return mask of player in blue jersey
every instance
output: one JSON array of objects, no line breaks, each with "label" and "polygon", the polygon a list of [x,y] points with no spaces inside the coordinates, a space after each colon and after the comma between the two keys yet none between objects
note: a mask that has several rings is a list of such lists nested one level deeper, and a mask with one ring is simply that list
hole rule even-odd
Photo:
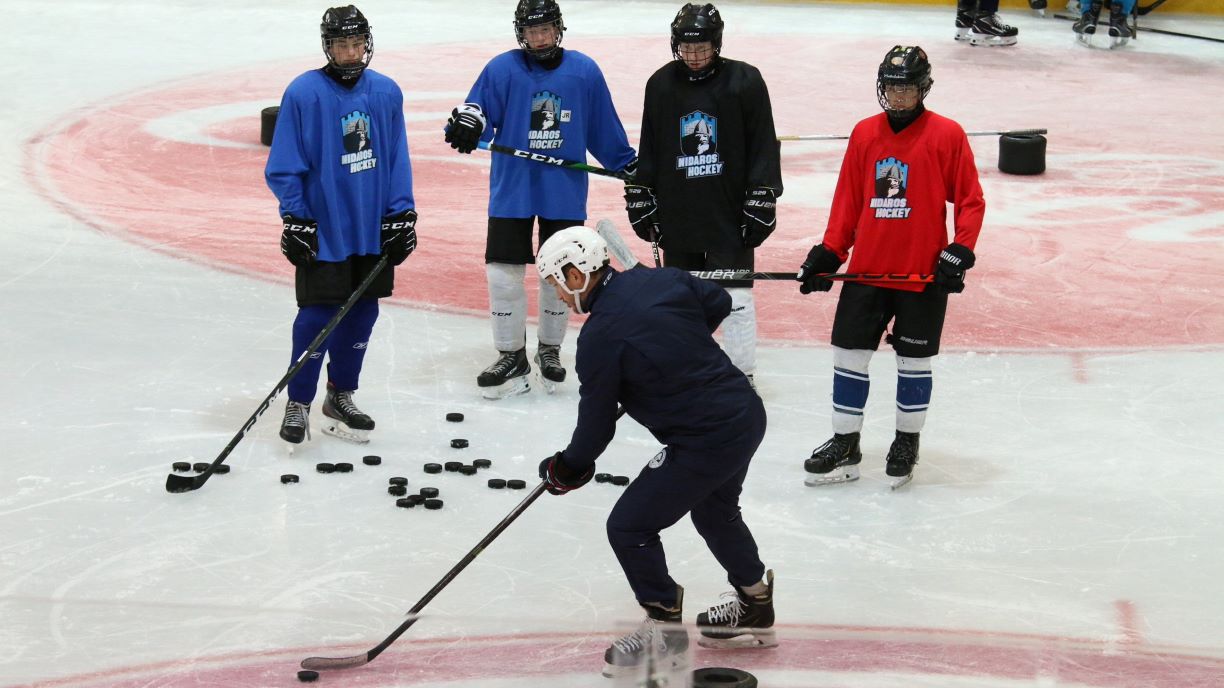
[{"label": "player in blue jersey", "polygon": [[605,241],[589,227],[573,227],[557,232],[539,248],[537,270],[564,303],[578,313],[590,313],[577,340],[576,368],[580,383],[579,416],[568,447],[541,462],[540,475],[550,493],[561,495],[585,485],[594,475],[594,464],[615,434],[618,404],[665,445],[622,494],[607,520],[609,542],[647,619],[636,631],[613,642],[605,653],[605,675],[613,677],[636,673],[647,661],[650,647],[660,648],[653,658],[659,665],[683,665],[688,646],[687,632],[677,625],[682,619],[683,588],[670,577],[659,533],[688,515],[735,589],[728,600],[698,615],[702,646],[754,648],[775,646],[772,573],[761,563],[756,542],[740,514],[739,498],[749,466],[766,430],[766,412],[760,398],[711,335],[732,310],[732,299],[723,288],[676,268],[630,270],[622,273],[610,267]]},{"label": "player in blue jersey", "polygon": [[[280,250],[296,268],[295,282],[298,313],[292,328],[292,360],[296,361],[385,254],[392,265],[400,265],[416,247],[414,200],[401,90],[392,79],[367,68],[374,50],[369,23],[355,6],[328,8],[321,22],[321,37],[327,65],[298,76],[284,92],[265,173],[267,184],[277,198],[283,222]],[[332,332],[325,344],[288,384],[288,400],[280,434],[292,446],[309,437],[309,411],[316,393],[324,352],[328,358],[327,393],[322,409],[325,433],[364,444],[375,422],[352,402],[370,335],[378,314],[378,299],[392,294],[394,270],[385,268]]]},{"label": "player in blue jersey", "polygon": [[[556,0],[519,0],[513,21],[520,48],[494,57],[481,72],[465,103],[454,109],[446,127],[445,140],[461,153],[471,153],[481,140],[564,159],[585,160],[588,150],[606,169],[632,171],[636,159],[616,111],[602,72],[589,56],[560,46],[565,27]],[[494,341],[499,357],[476,378],[484,397],[494,399],[528,392],[531,368],[526,355],[527,298],[524,285],[525,265],[534,261],[533,228],[538,220],[540,244],[558,230],[586,221],[587,173],[537,163],[511,156],[496,155],[492,160],[485,258]],[[544,388],[551,393],[567,374],[560,359],[560,347],[566,331],[568,310],[542,281],[539,286],[538,346],[535,359]]]}]

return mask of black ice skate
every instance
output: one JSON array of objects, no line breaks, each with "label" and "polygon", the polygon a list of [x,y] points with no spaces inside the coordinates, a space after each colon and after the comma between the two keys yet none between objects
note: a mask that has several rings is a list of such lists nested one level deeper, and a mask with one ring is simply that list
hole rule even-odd
[{"label": "black ice skate", "polygon": [[1074,23],[1072,27],[1077,36],[1077,40],[1084,45],[1091,47],[1092,43],[1092,38],[1096,31],[1100,13],[1102,8],[1102,4],[1100,0],[1094,0],[1081,15],[1079,19]]},{"label": "black ice skate", "polygon": [[531,369],[526,357],[525,348],[516,351],[500,352],[498,359],[478,376],[477,382],[485,399],[500,399],[528,392],[530,388],[528,377]]},{"label": "black ice skate", "polygon": [[895,490],[903,486],[911,481],[913,469],[919,459],[919,433],[909,433],[898,431],[888,453],[886,463],[886,473],[892,480],[891,489]]},{"label": "black ice skate", "polygon": [[772,627],[774,623],[774,611],[772,602],[773,586],[773,571],[768,569],[765,576],[766,592],[756,595],[750,594],[737,586],[735,590],[722,596],[727,600],[698,615],[697,622],[701,630],[700,646],[711,648],[763,648],[777,646],[776,634]]},{"label": "black ice skate", "polygon": [[956,29],[955,40],[960,41],[968,41],[970,37],[973,21],[973,17],[976,10],[977,3],[972,0],[958,0],[958,5],[955,22]]},{"label": "black ice skate", "polygon": [[1046,10],[1048,5],[1047,0],[1029,0],[1029,6],[1037,16],[1045,16]]},{"label": "black ice skate", "polygon": [[997,14],[988,12],[978,11],[975,15],[969,34],[968,40],[971,45],[997,47],[1014,45],[1017,43],[1018,29],[1002,23]]},{"label": "black ice skate", "polygon": [[605,666],[602,673],[607,677],[636,676],[647,668],[663,673],[676,669],[687,670],[689,641],[687,631],[682,624],[682,611],[683,589],[677,585],[678,593],[676,608],[669,609],[654,605],[642,605],[648,616],[636,631],[614,641],[605,652]]},{"label": "black ice skate", "polygon": [[813,451],[810,458],[805,461],[804,468],[809,474],[805,481],[807,486],[818,486],[842,483],[857,480],[860,476],[859,466],[862,456],[859,446],[860,432],[844,434],[836,434],[828,441]]},{"label": "black ice skate", "polygon": [[290,400],[286,405],[285,413],[280,430],[280,437],[288,443],[290,453],[294,452],[294,447],[309,438],[309,420],[310,404],[304,404]]},{"label": "black ice skate", "polygon": [[1109,24],[1110,49],[1120,47],[1125,45],[1133,35],[1132,29],[1127,25],[1127,15],[1124,11],[1120,3],[1112,3]]},{"label": "black ice skate", "polygon": [[566,376],[566,369],[561,365],[560,356],[560,345],[539,344],[534,358],[538,371],[541,384],[548,394],[552,394],[560,383],[564,381]]},{"label": "black ice skate", "polygon": [[339,391],[329,382],[327,386],[327,394],[322,410],[325,420],[322,428],[323,432],[341,439],[359,444],[369,443],[368,433],[375,428],[375,422],[352,402],[352,391]]}]

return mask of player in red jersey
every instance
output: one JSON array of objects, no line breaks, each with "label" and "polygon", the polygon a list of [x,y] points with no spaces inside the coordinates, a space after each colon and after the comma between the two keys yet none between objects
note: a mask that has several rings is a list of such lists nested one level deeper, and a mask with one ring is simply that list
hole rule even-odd
[{"label": "player in red jersey", "polygon": [[[932,357],[938,353],[948,295],[964,290],[964,273],[975,264],[974,249],[986,210],[973,154],[963,129],[956,122],[925,109],[923,102],[933,83],[927,54],[917,46],[894,46],[878,69],[877,93],[884,112],[859,122],[852,132],[840,172],[824,240],[811,249],[799,272],[800,292],[829,291],[833,283],[820,275],[835,272],[850,255],[849,272],[877,273],[935,273],[933,284],[849,282],[842,287],[830,339],[834,348],[833,438],[813,451],[805,463],[809,486],[857,480],[861,458],[859,442],[869,387],[868,364],[891,320],[893,330],[886,338],[897,353],[896,435],[888,454],[886,470],[896,488],[908,482],[918,458],[918,441],[932,392]],[[954,204],[954,238],[948,244],[946,203]]]}]

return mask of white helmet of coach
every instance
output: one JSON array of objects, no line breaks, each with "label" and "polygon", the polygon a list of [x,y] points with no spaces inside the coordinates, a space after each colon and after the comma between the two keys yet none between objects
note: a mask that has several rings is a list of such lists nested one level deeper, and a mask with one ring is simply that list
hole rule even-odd
[{"label": "white helmet of coach", "polygon": [[[586,289],[590,282],[590,275],[609,264],[608,248],[604,239],[593,230],[584,226],[574,226],[557,231],[540,247],[536,260],[537,269],[542,279],[554,278],[563,291],[572,295],[578,295]],[[583,284],[578,290],[571,290],[567,284],[564,272],[565,266],[573,266],[586,276]]]}]

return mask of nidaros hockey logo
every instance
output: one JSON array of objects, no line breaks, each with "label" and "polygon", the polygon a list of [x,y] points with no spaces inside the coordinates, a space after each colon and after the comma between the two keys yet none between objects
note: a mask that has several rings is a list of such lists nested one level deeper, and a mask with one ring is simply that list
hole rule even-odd
[{"label": "nidaros hockey logo", "polygon": [[680,125],[680,144],[682,155],[677,157],[676,169],[685,171],[687,178],[696,178],[721,174],[723,165],[718,152],[718,129],[717,118],[700,111],[695,111],[681,118]]},{"label": "nidaros hockey logo", "polygon": [[909,165],[898,160],[893,156],[875,163],[875,193],[869,205],[875,209],[875,217],[882,219],[907,219],[912,209],[906,198]]},{"label": "nidaros hockey logo", "polygon": [[532,98],[530,128],[528,133],[529,141],[528,148],[534,150],[552,150],[561,148],[564,142],[560,129],[560,123],[567,120],[565,113],[561,108],[561,98],[546,90],[534,94]]},{"label": "nidaros hockey logo", "polygon": [[371,120],[368,114],[358,111],[353,112],[341,118],[341,127],[345,152],[340,159],[341,165],[347,165],[351,174],[375,168],[378,160],[373,155],[371,140]]}]

